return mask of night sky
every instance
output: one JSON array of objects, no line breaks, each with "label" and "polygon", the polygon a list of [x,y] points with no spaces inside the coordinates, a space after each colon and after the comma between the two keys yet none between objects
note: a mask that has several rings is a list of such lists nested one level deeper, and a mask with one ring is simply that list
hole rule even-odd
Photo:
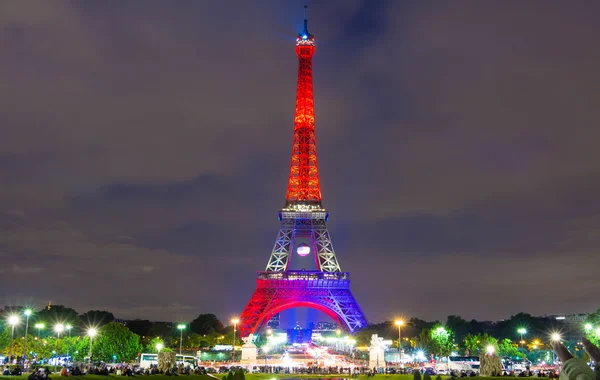
[{"label": "night sky", "polygon": [[[277,212],[284,204],[291,150],[297,67],[294,38],[301,27],[304,1],[19,1],[0,1],[0,305],[65,304],[81,312],[91,309],[111,310],[117,317],[186,321],[201,313],[214,313],[224,319],[241,313],[254,288],[255,272],[265,268],[279,227]],[[324,206],[331,212],[329,227],[342,270],[351,272],[353,292],[371,323],[401,315],[432,319],[457,314],[469,319],[501,319],[521,311],[537,314],[589,312],[598,308],[600,223],[600,48],[600,1],[315,1],[309,1],[309,29],[318,42],[314,62],[317,140]]]}]

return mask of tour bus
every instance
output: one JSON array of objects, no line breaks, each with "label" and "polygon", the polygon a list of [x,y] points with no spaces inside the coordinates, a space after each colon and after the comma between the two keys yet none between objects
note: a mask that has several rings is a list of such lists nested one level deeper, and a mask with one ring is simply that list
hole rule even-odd
[{"label": "tour bus", "polygon": [[[158,365],[158,355],[154,353],[142,353],[140,357],[140,368],[149,368],[153,365]],[[176,365],[184,364],[185,366],[195,368],[199,362],[195,356],[182,355],[176,354]]]},{"label": "tour bus", "polygon": [[480,362],[478,356],[450,356],[447,358],[443,358],[437,363],[436,368],[438,371],[442,370],[446,370],[448,374],[455,372],[459,373],[464,372],[468,373],[472,372],[479,373],[480,367]]}]

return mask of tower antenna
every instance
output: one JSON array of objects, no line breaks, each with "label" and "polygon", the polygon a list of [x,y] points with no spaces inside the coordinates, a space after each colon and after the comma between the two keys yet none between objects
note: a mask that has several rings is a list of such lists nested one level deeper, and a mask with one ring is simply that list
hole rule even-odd
[{"label": "tower antenna", "polygon": [[304,8],[304,24],[303,35],[308,35],[307,20],[307,13],[308,5],[305,5]]}]

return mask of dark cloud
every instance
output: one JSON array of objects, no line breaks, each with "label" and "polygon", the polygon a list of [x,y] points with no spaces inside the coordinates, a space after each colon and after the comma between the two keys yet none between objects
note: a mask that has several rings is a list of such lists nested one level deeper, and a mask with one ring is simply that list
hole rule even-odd
[{"label": "dark cloud", "polygon": [[[134,1],[121,4],[69,2],[53,3],[32,0],[0,3],[0,48],[4,52],[0,67],[0,212],[0,256],[5,264],[0,279],[3,303],[66,303],[81,310],[107,308],[119,316],[177,320],[212,311],[224,318],[241,311],[251,293],[256,271],[265,267],[277,230],[276,212],[283,203],[290,152],[297,61],[293,49],[294,37],[301,24],[302,2],[251,3]],[[594,48],[600,34],[597,3],[466,1],[454,4],[316,0],[310,4],[310,28],[318,43],[314,69],[319,158],[325,206],[332,211],[330,227],[342,269],[352,272],[354,292],[370,320],[377,321],[401,313],[431,318],[460,313],[468,318],[501,318],[521,310],[534,313],[585,312],[599,307],[589,303],[599,285],[594,262],[600,240],[599,159],[595,143],[599,140],[600,52]],[[481,308],[491,295],[509,301]]]}]

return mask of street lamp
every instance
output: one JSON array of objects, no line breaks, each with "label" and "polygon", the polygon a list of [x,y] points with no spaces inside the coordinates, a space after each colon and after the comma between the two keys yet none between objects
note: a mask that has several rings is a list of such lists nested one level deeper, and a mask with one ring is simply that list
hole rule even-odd
[{"label": "street lamp", "polygon": [[495,347],[492,345],[488,345],[486,348],[486,353],[489,355],[493,355],[495,352]]},{"label": "street lamp", "polygon": [[590,323],[586,323],[584,327],[587,332],[590,332],[593,328],[592,324]]},{"label": "street lamp", "polygon": [[39,352],[40,336],[40,332],[45,328],[45,324],[43,323],[36,323],[34,327],[38,330],[37,338],[36,351],[36,359],[38,355],[39,357]]},{"label": "street lamp", "polygon": [[183,331],[186,327],[186,325],[184,324],[179,324],[176,328],[180,330],[180,340],[179,355],[182,355],[182,337]]},{"label": "street lamp", "polygon": [[25,309],[27,310],[24,310],[24,314],[26,317],[26,328],[24,338],[24,343],[23,356],[22,356],[24,361],[27,356],[27,338],[28,330],[29,318],[32,313],[33,312],[29,309]]},{"label": "street lamp", "polygon": [[401,339],[401,329],[404,322],[403,320],[396,320],[395,323],[398,327],[398,337],[399,335],[398,343],[399,359],[400,363],[402,358]]},{"label": "street lamp", "polygon": [[70,343],[71,333],[72,325],[68,324],[65,327],[65,328],[68,332],[68,337],[69,339],[67,341],[67,363],[69,363],[69,359]]},{"label": "street lamp", "polygon": [[54,325],[54,330],[57,334],[57,337],[55,347],[56,356],[55,359],[55,371],[56,373],[58,362],[58,355],[59,357],[58,350],[58,345],[60,337],[60,334],[64,331],[65,327],[62,323],[61,323]]},{"label": "street lamp", "polygon": [[[551,334],[551,340],[555,342],[559,342],[561,341],[561,337],[560,334],[555,332]],[[553,351],[553,363],[556,363],[556,355]]]},{"label": "street lamp", "polygon": [[520,343],[522,349],[523,347],[523,337],[527,332],[528,331],[524,328],[520,328],[516,331],[520,334]]},{"label": "street lamp", "polygon": [[157,352],[160,352],[163,347],[164,347],[163,343],[160,342],[156,344],[156,348]]},{"label": "street lamp", "polygon": [[600,337],[600,327],[598,327],[597,329],[596,327],[595,333],[597,337]]},{"label": "street lamp", "polygon": [[12,327],[11,331],[11,335],[8,358],[9,362],[12,362],[12,353],[14,334],[15,327],[19,322],[19,317],[16,315],[12,315],[8,317],[8,322]]},{"label": "street lamp", "polygon": [[237,318],[235,318],[230,321],[232,322],[234,327],[233,332],[233,337],[232,356],[232,363],[236,362],[235,361],[235,350],[236,338],[235,340],[236,333],[236,329],[238,322],[239,324],[239,319]]},{"label": "street lamp", "polygon": [[87,330],[87,334],[90,340],[89,355],[89,362],[91,365],[92,361],[92,349],[93,339],[97,334],[97,329],[93,327],[92,327]]},{"label": "street lamp", "polygon": [[270,349],[271,348],[267,345],[264,345],[263,348],[264,355],[265,369],[265,374],[267,371],[267,355]]}]

